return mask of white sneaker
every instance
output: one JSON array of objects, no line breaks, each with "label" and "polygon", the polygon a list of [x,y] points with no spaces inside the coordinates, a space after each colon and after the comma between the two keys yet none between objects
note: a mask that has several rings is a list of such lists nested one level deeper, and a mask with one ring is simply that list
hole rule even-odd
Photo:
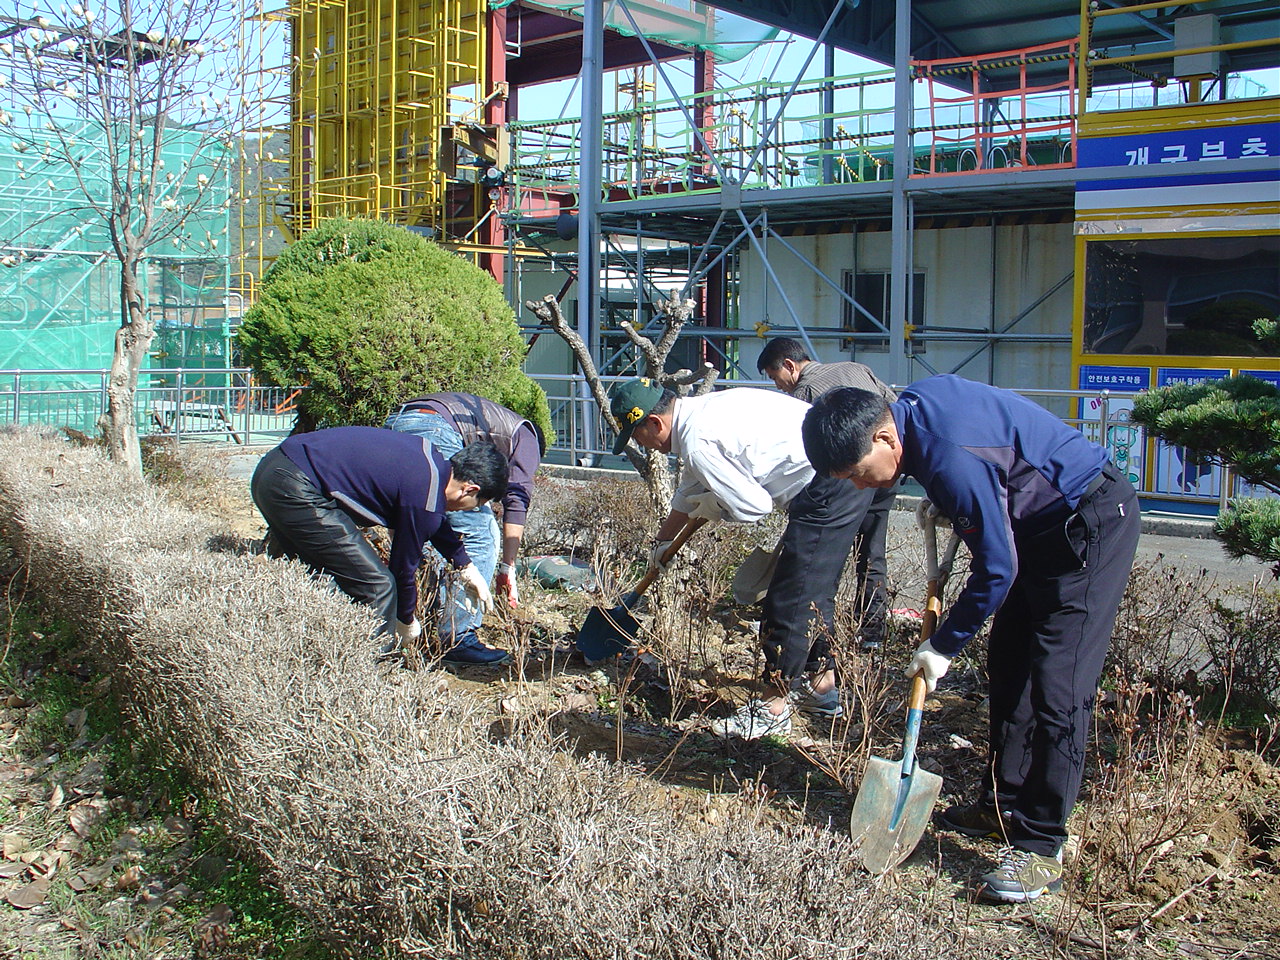
[{"label": "white sneaker", "polygon": [[733,736],[748,740],[753,740],[772,735],[786,736],[791,730],[791,706],[787,703],[782,714],[774,716],[766,703],[758,699],[753,699],[731,716],[713,721],[710,726],[711,732],[718,736],[726,737]]},{"label": "white sneaker", "polygon": [[788,701],[804,714],[821,719],[833,720],[842,716],[844,711],[840,699],[840,689],[834,686],[821,695],[815,692],[809,679],[802,677],[792,682],[792,686],[788,696]]}]

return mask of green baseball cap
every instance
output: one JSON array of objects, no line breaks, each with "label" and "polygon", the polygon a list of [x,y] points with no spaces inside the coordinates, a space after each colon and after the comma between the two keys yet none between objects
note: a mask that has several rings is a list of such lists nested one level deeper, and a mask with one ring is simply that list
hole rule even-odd
[{"label": "green baseball cap", "polygon": [[621,427],[618,437],[613,448],[613,454],[620,454],[628,443],[636,426],[652,411],[662,396],[664,391],[662,387],[649,378],[637,378],[625,382],[615,388],[610,401],[610,411]]}]

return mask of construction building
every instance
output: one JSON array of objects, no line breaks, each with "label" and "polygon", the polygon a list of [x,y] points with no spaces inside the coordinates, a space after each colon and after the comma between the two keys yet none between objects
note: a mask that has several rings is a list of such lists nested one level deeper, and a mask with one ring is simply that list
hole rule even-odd
[{"label": "construction building", "polygon": [[[1110,390],[1109,419],[1123,418],[1124,394],[1147,386],[1245,371],[1280,380],[1280,361],[1263,353],[1248,323],[1280,308],[1280,127],[1274,71],[1280,61],[1280,28],[1273,4],[1251,0],[1125,4],[1117,0],[1030,0],[1017,4],[952,0],[742,0],[706,3],[435,0],[292,0],[294,64],[289,185],[277,198],[281,226],[298,231],[330,215],[381,215],[474,256],[506,285],[515,305],[549,293],[560,296],[607,372],[624,376],[635,364],[616,323],[650,323],[656,298],[679,293],[699,303],[680,361],[713,363],[730,379],[756,379],[755,356],[770,333],[801,337],[819,360],[858,359],[898,385],[943,371],[1014,388]],[[1138,443],[1121,453],[1138,481],[1155,496],[1216,495],[1217,475],[1198,472],[1171,453]],[[727,84],[719,67],[779,35],[806,38],[791,74]],[[572,375],[569,353],[552,337],[532,330],[531,373]],[[564,116],[535,101],[538,83],[577,76],[578,85]],[[837,58],[850,53],[885,66],[836,76]],[[1096,415],[1077,399],[1042,398],[1068,417]],[[599,437],[577,436],[576,448],[600,449]],[[1125,429],[1112,426],[1112,446],[1125,446]]]}]

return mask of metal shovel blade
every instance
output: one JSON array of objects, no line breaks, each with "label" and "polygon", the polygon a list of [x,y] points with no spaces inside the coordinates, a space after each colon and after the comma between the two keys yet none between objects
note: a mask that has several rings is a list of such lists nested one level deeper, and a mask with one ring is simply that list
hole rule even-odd
[{"label": "metal shovel blade", "polygon": [[578,632],[575,644],[587,661],[600,661],[621,653],[635,642],[640,625],[629,609],[638,598],[627,597],[617,606],[607,609],[596,607],[592,608]]},{"label": "metal shovel blade", "polygon": [[850,831],[862,864],[872,874],[881,874],[893,868],[907,858],[916,847],[930,819],[935,802],[940,794],[943,779],[938,775],[915,767],[911,775],[902,777],[902,764],[872,756],[869,761],[852,810]]}]

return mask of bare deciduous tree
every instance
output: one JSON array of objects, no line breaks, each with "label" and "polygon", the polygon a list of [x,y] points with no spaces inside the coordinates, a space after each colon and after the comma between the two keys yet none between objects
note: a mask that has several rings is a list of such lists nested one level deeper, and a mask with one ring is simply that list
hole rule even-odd
[{"label": "bare deciduous tree", "polygon": [[[139,376],[155,334],[147,261],[162,252],[175,256],[187,250],[192,258],[225,257],[231,239],[225,235],[234,194],[230,181],[246,113],[264,101],[261,90],[246,98],[245,79],[264,74],[258,69],[261,53],[244,28],[253,0],[119,0],[98,10],[86,0],[69,5],[37,0],[29,18],[0,16],[0,56],[12,65],[12,77],[0,93],[0,123],[26,161],[19,174],[47,180],[49,194],[63,193],[44,215],[28,220],[20,231],[0,238],[5,266],[18,267],[62,252],[48,242],[50,222],[60,223],[118,266],[120,325],[116,334],[103,427],[111,457],[141,474],[134,400]],[[209,207],[223,210],[222,229],[207,228]]]},{"label": "bare deciduous tree", "polygon": [[[654,306],[662,325],[662,333],[655,342],[635,329],[631,323],[624,321],[620,327],[639,351],[643,362],[641,375],[652,379],[681,396],[705,394],[711,390],[719,374],[711,364],[705,363],[697,371],[682,369],[669,373],[665,369],[667,359],[682,329],[692,315],[695,305],[694,300],[658,300]],[[566,320],[555,297],[549,294],[540,301],[526,301],[526,306],[569,345],[606,423],[616,433],[620,427],[609,408],[608,393],[587,344]],[[657,510],[664,513],[668,509],[673,489],[673,482],[666,455],[642,448],[633,442],[627,445],[625,453],[646,482]]]}]

